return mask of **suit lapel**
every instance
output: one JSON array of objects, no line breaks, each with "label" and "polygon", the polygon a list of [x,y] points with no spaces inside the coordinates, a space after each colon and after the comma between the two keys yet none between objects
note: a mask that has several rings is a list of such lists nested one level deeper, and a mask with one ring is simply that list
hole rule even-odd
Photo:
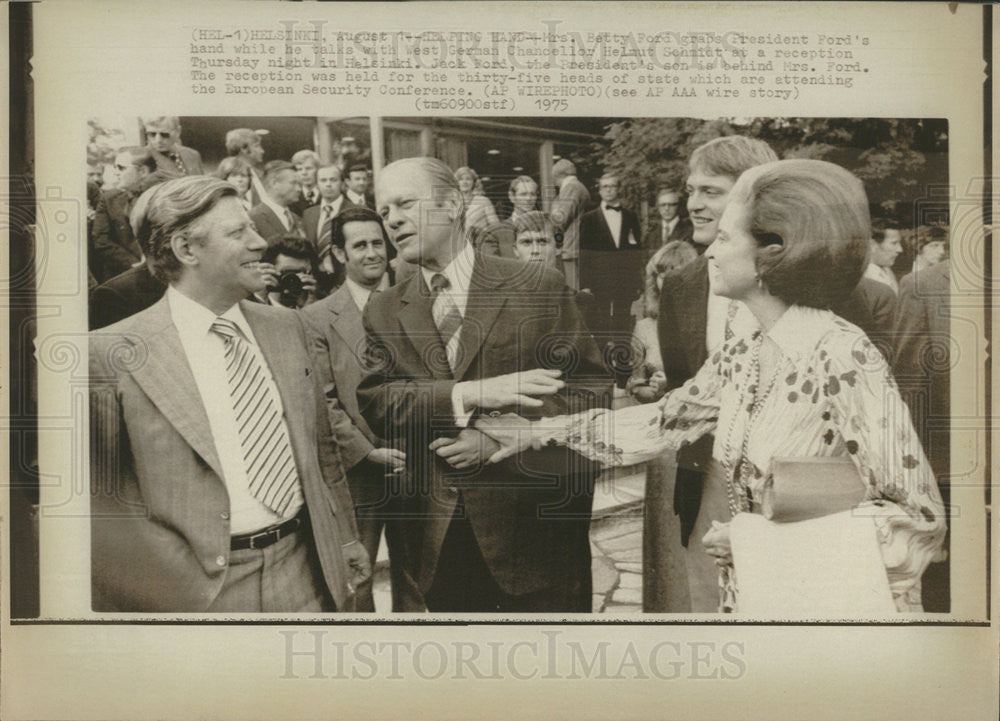
[{"label": "suit lapel", "polygon": [[400,324],[431,376],[437,379],[446,379],[451,376],[438,363],[428,363],[428,356],[445,358],[445,349],[433,320],[431,294],[424,280],[421,270],[417,267],[400,299],[402,305],[398,316]]},{"label": "suit lapel", "polygon": [[309,446],[306,440],[313,437],[314,429],[307,427],[305,419],[313,417],[295,409],[308,408],[316,401],[303,391],[306,386],[302,381],[309,370],[301,363],[302,354],[290,352],[297,347],[302,348],[302,342],[294,323],[269,322],[263,317],[266,306],[243,300],[240,307],[251,329],[263,357],[269,368],[281,400],[293,450],[300,469],[304,468]]},{"label": "suit lapel", "polygon": [[599,205],[596,211],[601,228],[606,241],[608,250],[617,250],[611,229],[604,214],[604,210],[603,205]]},{"label": "suit lapel", "polygon": [[132,372],[133,379],[198,455],[202,457],[220,479],[224,478],[206,413],[176,328],[170,318],[168,301],[164,297],[137,321],[134,330],[148,350],[148,358]]},{"label": "suit lapel", "polygon": [[482,256],[477,253],[470,284],[469,296],[460,334],[459,346],[461,350],[454,373],[455,380],[462,379],[479,352],[506,301],[506,297],[498,295],[495,291],[502,286],[502,279],[499,273],[485,273],[483,266],[486,262]]},{"label": "suit lapel", "polygon": [[362,321],[362,315],[349,291],[346,286],[343,286],[333,294],[333,300],[330,306],[331,316],[331,323],[346,345],[357,358],[363,357],[366,340],[366,336]]}]

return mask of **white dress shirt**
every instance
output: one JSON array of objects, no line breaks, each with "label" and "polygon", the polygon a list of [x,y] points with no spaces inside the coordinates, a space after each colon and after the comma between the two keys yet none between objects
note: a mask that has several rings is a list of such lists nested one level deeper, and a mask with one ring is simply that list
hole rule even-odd
[{"label": "white dress shirt", "polygon": [[[363,311],[374,289],[372,289],[362,286],[349,278],[345,278],[345,285],[355,304],[360,311]],[[380,279],[378,285],[374,290],[383,291],[389,288],[389,280],[387,272]]]},{"label": "white dress shirt", "polygon": [[293,231],[293,227],[289,222],[289,213],[291,212],[289,209],[274,202],[270,196],[265,195],[261,197],[261,202],[271,209],[278,218],[285,230],[290,232]]},{"label": "white dress shirt", "polygon": [[602,201],[601,207],[604,217],[611,231],[612,238],[616,248],[620,248],[621,244],[622,214],[622,210],[614,211],[608,210],[608,204]]},{"label": "white dress shirt", "polygon": [[[464,319],[467,306],[473,268],[475,260],[475,251],[473,245],[467,241],[464,247],[442,271],[434,271],[421,266],[420,270],[428,288],[432,288],[432,277],[439,272],[445,275],[449,281],[449,288],[442,290],[440,294],[451,296]],[[460,396],[457,382],[452,393],[452,399],[453,411],[457,426],[466,427],[474,409],[466,409]]]},{"label": "white dress shirt", "polygon": [[428,288],[432,288],[432,278],[439,272],[446,276],[450,284],[448,288],[440,292],[443,295],[451,296],[464,319],[475,258],[475,251],[473,245],[467,241],[464,247],[442,271],[435,271],[421,266],[421,271]]},{"label": "white dress shirt", "polygon": [[898,295],[898,283],[894,274],[891,269],[873,263],[869,263],[864,273],[864,277],[884,284],[891,288],[894,294]]},{"label": "white dress shirt", "polygon": [[[262,529],[283,520],[251,494],[228,382],[223,338],[210,329],[217,316],[209,309],[188,297],[171,285],[166,292],[171,317],[176,328],[206,413],[215,447],[219,458],[230,502],[230,533],[237,535]],[[280,395],[247,321],[237,303],[220,316],[234,322],[246,338],[265,372],[265,380],[279,412],[283,414]],[[301,505],[289,509],[286,519],[293,517],[300,510]]]},{"label": "white dress shirt", "polygon": [[356,205],[364,207],[368,207],[364,195],[360,195],[350,190],[346,190],[346,194],[349,200]]},{"label": "white dress shirt", "polygon": [[670,221],[661,221],[662,242],[665,244],[676,227],[679,221],[679,216],[675,215]]}]

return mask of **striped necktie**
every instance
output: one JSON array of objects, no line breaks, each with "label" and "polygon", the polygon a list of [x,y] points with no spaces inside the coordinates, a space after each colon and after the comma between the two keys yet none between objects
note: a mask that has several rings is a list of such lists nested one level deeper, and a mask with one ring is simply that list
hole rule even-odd
[{"label": "striped necktie", "polygon": [[333,205],[325,204],[322,207],[322,216],[320,224],[320,230],[319,239],[317,243],[317,250],[321,259],[331,253],[332,235]]},{"label": "striped necktie", "polygon": [[302,504],[301,490],[286,428],[273,395],[276,391],[270,382],[262,360],[250,342],[244,338],[235,323],[219,316],[212,325],[210,330],[223,338],[228,383],[250,491],[254,497],[281,517],[286,517],[290,509]]},{"label": "striped necktie", "polygon": [[434,299],[432,309],[433,318],[441,339],[444,344],[449,366],[453,371],[456,367],[458,356],[460,330],[463,320],[462,314],[451,294],[442,292],[450,287],[450,280],[443,273],[435,273],[431,279],[431,288]]}]

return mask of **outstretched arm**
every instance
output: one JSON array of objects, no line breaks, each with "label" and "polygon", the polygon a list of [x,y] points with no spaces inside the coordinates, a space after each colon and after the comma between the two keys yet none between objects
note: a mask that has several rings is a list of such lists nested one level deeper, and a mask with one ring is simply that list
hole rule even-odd
[{"label": "outstretched arm", "polygon": [[657,403],[627,407],[615,411],[596,409],[572,415],[545,418],[532,422],[513,414],[508,414],[479,418],[475,426],[501,443],[501,448],[489,460],[495,462],[526,449],[555,445],[566,446],[588,458],[609,465],[630,465],[655,458],[668,448],[686,445],[713,431],[717,423],[720,393],[722,389],[726,352],[719,352],[709,359],[696,376]]}]

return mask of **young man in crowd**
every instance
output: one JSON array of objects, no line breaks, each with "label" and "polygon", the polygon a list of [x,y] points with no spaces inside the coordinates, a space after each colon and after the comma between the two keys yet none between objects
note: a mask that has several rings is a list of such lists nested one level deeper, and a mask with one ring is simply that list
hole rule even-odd
[{"label": "young man in crowd", "polygon": [[350,167],[347,174],[346,183],[346,196],[354,205],[371,208],[374,205],[372,199],[368,193],[369,179],[369,174],[367,166],[356,164]]},{"label": "young man in crowd", "polygon": [[298,150],[290,159],[294,167],[299,181],[300,189],[299,196],[291,206],[292,211],[301,217],[306,209],[317,204],[320,199],[320,192],[317,186],[317,171],[321,163],[319,156],[315,151],[308,149]]}]

